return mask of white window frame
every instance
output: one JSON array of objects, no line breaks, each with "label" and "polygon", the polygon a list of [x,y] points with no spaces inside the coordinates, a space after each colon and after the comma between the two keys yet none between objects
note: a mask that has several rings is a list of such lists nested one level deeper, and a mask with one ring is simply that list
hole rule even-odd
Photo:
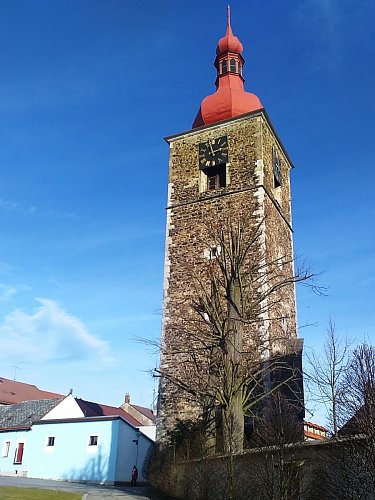
[{"label": "white window frame", "polygon": [[[53,453],[55,452],[56,440],[56,436],[52,435],[53,436],[48,436],[46,437],[45,448],[45,453]],[[54,441],[52,446],[51,444],[50,446],[49,441],[52,437]]]},{"label": "white window frame", "polygon": [[[87,446],[87,452],[89,453],[93,453],[93,454],[98,452],[99,444],[99,435],[91,435],[91,433],[88,437]],[[92,437],[96,437],[96,444],[90,444],[91,440]]]},{"label": "white window frame", "polygon": [[[98,446],[98,435],[90,435],[89,438],[88,446]],[[91,443],[92,439],[92,438],[96,438],[96,442],[95,443]]]},{"label": "white window frame", "polygon": [[204,250],[204,258],[205,258],[209,260],[215,260],[219,255],[220,257],[221,253],[222,249],[220,245],[216,246],[212,245],[209,249]]},{"label": "white window frame", "polygon": [[11,443],[11,441],[6,440],[3,442],[2,453],[2,457],[5,458],[9,456],[10,449]]},{"label": "white window frame", "polygon": [[[56,436],[47,436],[46,443],[46,447],[52,448],[55,447],[56,440]],[[53,444],[49,444],[50,439],[53,439]]]}]

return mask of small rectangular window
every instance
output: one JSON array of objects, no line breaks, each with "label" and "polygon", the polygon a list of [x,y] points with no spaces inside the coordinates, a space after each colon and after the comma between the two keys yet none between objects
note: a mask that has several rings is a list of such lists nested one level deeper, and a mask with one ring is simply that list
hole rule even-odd
[{"label": "small rectangular window", "polygon": [[282,184],[281,168],[281,164],[280,160],[277,155],[275,150],[273,147],[272,154],[272,162],[274,181],[274,187],[276,188],[281,186]]},{"label": "small rectangular window", "polygon": [[98,442],[98,436],[97,436],[94,435],[89,437],[89,446],[97,446]]},{"label": "small rectangular window", "polygon": [[206,190],[211,191],[226,187],[226,164],[210,167],[204,170],[204,174],[206,175],[206,179],[207,185]]},{"label": "small rectangular window", "polygon": [[221,253],[221,247],[219,246],[215,246],[210,248],[209,255],[210,260],[211,260],[215,259],[219,257]]},{"label": "small rectangular window", "polygon": [[4,441],[2,451],[2,457],[8,457],[9,455],[10,445],[10,441]]},{"label": "small rectangular window", "polygon": [[47,446],[53,447],[55,444],[55,437],[53,436],[49,436],[47,439]]},{"label": "small rectangular window", "polygon": [[214,175],[207,178],[207,190],[214,190],[219,188],[219,179],[218,175]]}]

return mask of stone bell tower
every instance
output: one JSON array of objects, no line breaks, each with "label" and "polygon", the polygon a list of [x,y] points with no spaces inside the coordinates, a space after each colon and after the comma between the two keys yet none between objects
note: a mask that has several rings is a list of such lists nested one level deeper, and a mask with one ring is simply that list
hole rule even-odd
[{"label": "stone bell tower", "polygon": [[[175,426],[177,419],[190,418],[195,409],[188,394],[175,385],[172,379],[185,380],[190,376],[184,370],[185,350],[192,333],[182,319],[187,315],[195,292],[191,279],[192,272],[198,277],[202,269],[217,250],[204,240],[204,226],[211,220],[219,221],[230,213],[232,219],[256,213],[261,222],[263,257],[268,261],[276,261],[282,257],[289,263],[279,267],[282,274],[293,276],[293,248],[291,218],[291,199],[289,174],[292,164],[290,159],[258,97],[244,90],[243,68],[244,64],[243,47],[239,39],[232,34],[229,9],[226,33],[218,42],[214,65],[217,72],[215,92],[203,99],[191,129],[166,138],[170,148],[164,280],[164,294],[161,359],[157,434],[159,440],[163,440],[167,432]],[[283,293],[276,314],[260,317],[258,327],[267,338],[272,352],[272,340],[283,336],[293,340],[297,338],[294,282]],[[243,333],[250,336],[251,331]]]}]

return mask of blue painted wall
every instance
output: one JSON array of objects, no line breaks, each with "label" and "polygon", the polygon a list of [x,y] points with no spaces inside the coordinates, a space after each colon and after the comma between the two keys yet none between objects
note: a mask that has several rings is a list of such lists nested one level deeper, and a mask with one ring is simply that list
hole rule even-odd
[{"label": "blue painted wall", "polygon": [[[116,454],[112,446],[113,426],[118,425],[118,421],[87,421],[55,423],[33,425],[32,436],[29,441],[28,446],[30,452],[28,456],[29,464],[29,477],[92,481],[103,483],[112,483],[115,479],[115,466]],[[89,446],[89,436],[98,436],[98,446]],[[51,447],[46,446],[49,435],[55,437],[55,446]]]},{"label": "blue painted wall", "polygon": [[[140,481],[144,480],[142,473],[144,459],[152,442],[132,427],[120,419],[110,420],[96,420],[82,419],[82,421],[70,422],[36,423],[30,431],[8,432],[0,432],[0,452],[5,441],[11,441],[9,453],[7,457],[0,456],[0,474],[8,474],[27,475],[27,477],[76,481],[90,481],[110,484],[130,481],[132,469],[137,460]],[[19,441],[24,442],[24,451],[22,464],[15,466],[14,461],[16,445]],[[89,446],[90,436],[98,436],[98,446]],[[54,437],[54,446],[47,446],[49,437]],[[138,445],[133,441],[138,439]]]},{"label": "blue painted wall", "polygon": [[[14,431],[10,432],[1,432],[0,435],[0,474],[8,473],[16,475],[22,475],[27,472],[27,468],[25,465],[25,459],[27,452],[28,448],[29,438],[31,434],[31,431]],[[15,453],[17,444],[19,442],[24,442],[24,452],[23,457],[22,464],[14,464]],[[5,441],[10,441],[9,453],[7,457],[3,457],[4,443]]]}]

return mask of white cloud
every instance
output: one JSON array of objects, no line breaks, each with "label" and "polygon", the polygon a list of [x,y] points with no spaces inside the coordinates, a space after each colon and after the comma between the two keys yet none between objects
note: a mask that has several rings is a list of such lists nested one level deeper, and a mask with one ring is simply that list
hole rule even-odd
[{"label": "white cloud", "polygon": [[5,302],[9,300],[17,293],[17,289],[14,287],[1,283],[0,284],[0,300],[1,302]]},{"label": "white cloud", "polygon": [[31,206],[25,207],[20,204],[17,202],[13,202],[5,200],[1,198],[0,199],[0,208],[6,211],[11,212],[13,211],[18,212],[24,214],[32,214],[36,212],[37,210],[35,206]]},{"label": "white cloud", "polygon": [[0,327],[0,358],[9,362],[30,364],[41,363],[61,363],[82,361],[87,362],[94,362],[95,367],[111,362],[108,343],[101,340],[89,332],[86,326],[77,318],[70,315],[53,300],[42,298],[36,298],[40,305],[34,313],[30,314],[16,310],[7,315]]}]

